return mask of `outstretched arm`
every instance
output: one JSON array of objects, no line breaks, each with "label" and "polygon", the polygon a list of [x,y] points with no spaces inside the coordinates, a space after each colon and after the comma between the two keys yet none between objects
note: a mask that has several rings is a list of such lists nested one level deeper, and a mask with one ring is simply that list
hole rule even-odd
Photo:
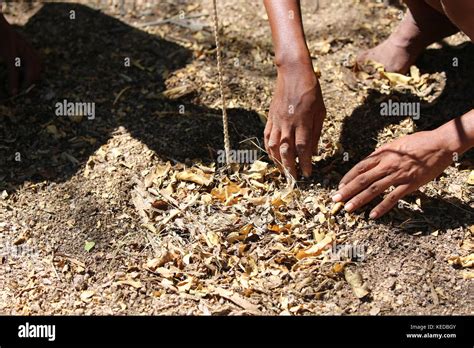
[{"label": "outstretched arm", "polygon": [[404,196],[416,190],[421,186],[436,178],[463,153],[474,147],[474,109],[464,115],[448,122],[436,129],[431,131],[418,132],[398,139],[379,148],[345,175],[341,181],[338,191],[333,198],[334,201],[346,201],[345,209],[350,212],[363,206],[393,185],[395,189],[385,197],[383,201],[371,211],[370,218],[379,218],[387,212]]},{"label": "outstretched arm", "polygon": [[291,0],[282,1],[274,0],[264,0],[270,23],[275,53],[275,61],[278,75],[264,136],[266,150],[280,168],[284,167],[293,177],[297,178],[296,158],[298,158],[302,174],[307,177],[311,175],[312,168],[311,157],[317,146],[326,112],[319,83],[313,69],[312,63],[305,39],[299,0]]}]

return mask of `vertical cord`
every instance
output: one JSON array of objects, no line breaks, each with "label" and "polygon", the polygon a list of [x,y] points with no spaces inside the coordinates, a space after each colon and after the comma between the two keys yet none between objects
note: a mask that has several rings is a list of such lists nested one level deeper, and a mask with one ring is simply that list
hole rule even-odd
[{"label": "vertical cord", "polygon": [[226,102],[224,90],[223,79],[222,65],[219,38],[219,26],[218,22],[217,1],[213,0],[214,12],[214,32],[216,47],[217,64],[219,79],[219,84],[221,97],[223,126],[224,143],[226,158],[226,164],[229,165],[233,162],[230,154],[230,140],[228,128],[228,119],[226,107]]}]

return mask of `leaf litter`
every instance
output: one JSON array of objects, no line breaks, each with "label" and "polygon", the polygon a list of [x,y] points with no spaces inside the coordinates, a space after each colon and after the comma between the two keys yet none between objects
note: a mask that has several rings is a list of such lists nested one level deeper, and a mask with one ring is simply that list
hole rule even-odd
[{"label": "leaf litter", "polygon": [[[464,258],[472,252],[468,236],[458,245],[466,226],[454,225],[453,220],[465,221],[465,205],[473,207],[470,172],[473,164],[467,160],[422,190],[432,196],[450,200],[433,210],[433,199],[414,204],[407,197],[402,204],[417,213],[412,215],[397,207],[390,215],[394,225],[372,224],[356,214],[346,214],[340,205],[331,203],[327,186],[340,179],[339,162],[327,163],[347,150],[364,154],[354,141],[345,144],[339,133],[341,126],[364,101],[364,95],[374,89],[382,93],[381,99],[388,98],[392,92],[412,90],[430,105],[435,103],[446,81],[442,73],[424,75],[413,70],[405,77],[383,73],[375,67],[364,74],[346,63],[346,58],[364,45],[373,46],[374,42],[364,42],[361,34],[348,40],[347,34],[332,23],[349,22],[345,15],[349,8],[356,7],[362,16],[349,19],[352,28],[365,25],[378,34],[372,40],[388,34],[388,27],[365,11],[366,5],[340,1],[336,7],[323,5],[320,14],[310,14],[307,30],[312,53],[325,56],[315,60],[328,107],[320,155],[313,157],[318,164],[323,163],[321,185],[289,189],[270,165],[258,163],[233,174],[198,164],[192,167],[164,163],[138,177],[133,185],[133,203],[145,228],[139,228],[136,215],[130,209],[130,177],[162,155],[136,144],[133,156],[128,152],[135,139],[113,131],[114,140],[106,144],[101,133],[75,133],[75,129],[86,121],[78,117],[66,122],[41,122],[42,148],[59,140],[67,142],[72,147],[56,156],[60,164],[74,165],[87,161],[83,172],[62,185],[53,185],[54,170],[42,170],[43,182],[26,184],[18,193],[2,191],[0,205],[8,206],[6,222],[0,222],[0,234],[27,246],[39,239],[39,235],[56,239],[68,254],[55,253],[27,267],[26,262],[8,261],[0,277],[7,285],[1,292],[0,308],[5,312],[29,314],[51,313],[100,314],[125,313],[279,314],[288,315],[312,313],[430,313],[450,314],[470,311],[465,296],[469,283],[458,278],[472,279],[472,268],[448,263],[450,257]],[[241,68],[235,67],[233,59],[227,59],[232,96],[228,107],[241,107],[265,114],[271,99],[273,83],[271,45],[266,24],[254,26],[259,15],[252,4],[243,2],[234,13],[237,17],[223,26],[229,57],[239,57]],[[201,105],[219,106],[212,47],[201,32],[192,34],[175,26],[149,27],[151,33],[165,39],[175,38],[191,49],[196,59],[183,69],[163,72],[166,82],[165,93],[147,92],[150,98],[188,98]],[[329,249],[319,249],[325,238],[334,239],[337,247],[347,243],[347,237],[367,245],[368,261],[356,264],[348,258],[332,262]],[[438,259],[433,284],[441,305],[428,302],[422,279],[416,277],[418,267],[431,258]],[[136,114],[120,107],[135,93],[130,77],[120,74],[127,82],[109,91],[121,116]],[[380,133],[383,142],[416,130],[410,118],[398,124],[387,125]],[[359,273],[371,294],[358,301],[353,285],[346,279],[346,267]],[[39,220],[31,236],[25,228],[13,229],[10,222],[27,220]],[[136,60],[136,71],[149,71],[151,59]],[[196,134],[190,129],[188,141],[179,143],[183,148],[202,145],[192,141]],[[326,25],[331,25],[333,36],[322,42],[320,34]],[[375,4],[383,21],[394,9]],[[255,44],[255,49],[240,51],[242,38]],[[451,104],[439,103],[432,112],[451,111]],[[173,140],[177,133],[164,131],[160,135],[164,142]],[[84,251],[84,240],[98,243],[90,252]],[[87,159],[87,147],[95,144],[99,149]],[[434,223],[438,226],[430,236],[422,232]],[[229,2],[222,9],[231,13],[237,6]],[[91,196],[101,198],[90,212]],[[155,115],[175,114],[165,107]],[[189,132],[178,123],[172,126],[179,132]],[[70,199],[85,211],[70,208]],[[54,222],[42,219],[50,214],[55,214]],[[8,107],[4,115],[13,120],[13,114]],[[343,73],[342,80],[333,76],[339,69]],[[85,228],[78,239],[77,225]],[[457,103],[465,98],[461,90]],[[152,113],[145,107],[140,114]],[[5,146],[16,141],[9,138]],[[152,128],[156,121],[145,124]],[[418,209],[427,211],[426,218]],[[78,292],[70,291],[72,284]],[[89,235],[96,228],[97,235]],[[375,19],[368,25],[367,18]]]},{"label": "leaf litter", "polygon": [[[344,227],[364,226],[368,223],[359,216],[344,213],[341,203],[332,203],[328,195],[317,195],[311,190],[301,190],[294,184],[287,185],[276,168],[263,161],[256,161],[232,172],[196,164],[190,168],[180,164],[172,165],[168,162],[157,166],[136,179],[136,184],[132,194],[132,200],[145,226],[152,232],[151,237],[157,254],[142,267],[159,278],[169,291],[183,293],[198,298],[212,298],[218,303],[218,299],[223,298],[231,302],[248,314],[263,314],[267,308],[293,314],[314,311],[314,305],[306,300],[298,304],[297,297],[309,299],[324,296],[338,282],[344,282],[343,264],[335,262],[332,253],[334,246],[345,241]],[[253,294],[266,294],[268,290],[281,295],[280,303],[273,303],[271,298],[263,297],[271,303],[262,302],[262,297]],[[285,303],[289,284],[296,288],[292,292],[293,302]],[[348,281],[358,298],[362,290]],[[295,279],[306,279],[299,284]],[[295,290],[303,287],[303,292]]]}]

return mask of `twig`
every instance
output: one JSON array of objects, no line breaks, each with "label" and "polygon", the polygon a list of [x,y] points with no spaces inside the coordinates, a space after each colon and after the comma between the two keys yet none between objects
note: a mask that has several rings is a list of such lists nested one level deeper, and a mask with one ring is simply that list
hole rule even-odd
[{"label": "twig", "polygon": [[12,101],[20,97],[28,94],[28,93],[37,85],[33,84],[32,85],[25,90],[26,91],[21,92],[18,94],[10,97],[2,101],[0,101],[0,103],[4,103],[7,102]]},{"label": "twig", "polygon": [[113,103],[113,105],[117,105],[116,104],[119,100],[122,95],[129,89],[132,87],[130,86],[123,88],[118,94],[115,99]]},{"label": "twig", "polygon": [[[173,22],[177,19],[181,19],[178,15],[172,17],[164,19],[157,20],[149,22],[141,23],[135,26],[140,27],[153,26],[170,23],[179,25],[179,23]],[[194,14],[196,15],[192,15],[182,18],[182,21],[183,20],[195,18],[206,17],[210,15],[206,14]]]},{"label": "twig", "polygon": [[62,280],[58,273],[54,264],[55,252],[56,251],[53,251],[52,256],[51,264],[54,272],[59,281],[63,281]]}]

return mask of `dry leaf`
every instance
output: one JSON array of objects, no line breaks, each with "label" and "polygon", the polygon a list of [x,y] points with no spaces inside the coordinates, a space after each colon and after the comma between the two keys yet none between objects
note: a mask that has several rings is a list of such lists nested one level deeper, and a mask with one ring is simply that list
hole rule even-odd
[{"label": "dry leaf", "polygon": [[163,267],[159,267],[155,269],[154,273],[158,274],[165,278],[171,278],[177,273],[167,268]]},{"label": "dry leaf", "polygon": [[179,264],[180,258],[179,254],[168,251],[167,251],[159,258],[154,258],[150,260],[146,261],[148,262],[144,265],[144,268],[150,271],[155,272],[157,268],[162,266],[170,262],[175,262],[173,263]]},{"label": "dry leaf", "polygon": [[188,277],[187,279],[176,284],[177,287],[180,292],[188,292],[191,288],[193,284],[194,279],[192,277]]},{"label": "dry leaf", "polygon": [[281,199],[281,197],[279,195],[278,196],[272,199],[271,204],[273,207],[278,208],[286,203]]},{"label": "dry leaf", "polygon": [[183,85],[168,89],[167,90],[163,92],[163,94],[166,98],[173,99],[178,99],[189,94],[194,93],[195,89],[192,85],[186,84],[188,85]]},{"label": "dry leaf", "polygon": [[358,298],[362,298],[368,295],[369,291],[367,285],[365,284],[361,275],[358,271],[354,271],[347,267],[344,271],[345,278],[346,280],[350,285],[354,293]]},{"label": "dry leaf", "polygon": [[176,174],[176,179],[183,181],[188,181],[196,183],[203,186],[208,186],[212,183],[213,179],[213,175],[204,173],[201,169],[193,168],[195,169],[188,169],[183,171]]},{"label": "dry leaf", "polygon": [[233,182],[229,182],[229,183],[224,185],[217,188],[212,189],[211,194],[213,197],[219,200],[228,206],[232,205],[237,203],[238,201],[237,197],[243,195],[249,190],[240,186]]},{"label": "dry leaf", "polygon": [[147,188],[151,187],[153,183],[156,183],[156,180],[160,178],[166,177],[171,168],[171,164],[168,162],[164,165],[158,165],[147,175],[146,176],[144,180],[145,186]]},{"label": "dry leaf", "polygon": [[166,210],[169,206],[167,202],[163,200],[159,199],[157,200],[156,200],[152,203],[152,207],[156,209],[162,210]]},{"label": "dry leaf", "polygon": [[336,214],[341,210],[344,205],[344,202],[338,202],[336,203],[335,203],[331,210],[331,215],[335,215]]},{"label": "dry leaf", "polygon": [[469,251],[474,251],[474,240],[470,239],[464,239],[461,245],[461,249]]},{"label": "dry leaf", "polygon": [[256,206],[265,204],[267,201],[267,197],[263,196],[259,196],[261,197],[251,197],[247,198],[247,201],[252,204]]},{"label": "dry leaf", "polygon": [[408,76],[397,73],[387,72],[383,71],[382,76],[386,77],[389,81],[392,86],[403,85],[407,85],[411,83],[412,78]]},{"label": "dry leaf", "polygon": [[468,267],[474,267],[474,253],[467,256],[462,257],[458,256],[454,256],[449,258],[448,260],[449,264],[454,265],[459,265],[459,266],[467,268]]},{"label": "dry leaf", "polygon": [[246,239],[248,235],[254,228],[253,224],[248,224],[244,226],[237,232],[232,232],[227,235],[226,239],[229,243],[233,243],[236,241],[242,241]]},{"label": "dry leaf", "polygon": [[228,290],[221,288],[217,287],[213,289],[217,294],[231,301],[246,310],[253,314],[257,315],[262,314],[257,305],[254,304],[244,298],[238,294]]},{"label": "dry leaf", "polygon": [[249,170],[245,173],[244,173],[247,178],[257,180],[263,180],[264,177],[268,170],[268,163],[261,161],[256,160],[258,161],[253,162]]},{"label": "dry leaf", "polygon": [[474,271],[470,270],[463,270],[461,273],[464,279],[474,279]]},{"label": "dry leaf", "polygon": [[210,247],[217,246],[220,244],[220,239],[218,235],[214,232],[213,231],[209,231],[206,236],[206,241],[207,243]]},{"label": "dry leaf", "polygon": [[22,234],[12,243],[16,246],[20,245],[26,242],[28,238],[27,237],[26,235],[22,233]]},{"label": "dry leaf", "polygon": [[470,185],[474,185],[474,170],[472,171],[471,172],[467,180],[467,183]]},{"label": "dry leaf", "polygon": [[321,41],[313,44],[312,47],[312,54],[317,55],[324,55],[328,53],[331,49],[331,42],[333,41],[332,39],[328,39],[328,40]]},{"label": "dry leaf", "polygon": [[335,237],[333,233],[328,233],[321,241],[307,249],[298,251],[295,257],[299,260],[308,257],[316,256],[322,253],[329,245],[333,243]]},{"label": "dry leaf", "polygon": [[284,190],[275,192],[275,193],[272,199],[271,204],[274,208],[278,208],[283,205],[283,206],[287,206],[288,205],[296,198],[297,192],[291,185],[288,185]]},{"label": "dry leaf", "polygon": [[132,279],[127,279],[125,280],[120,280],[114,283],[114,284],[119,285],[128,285],[137,289],[139,289],[142,287],[142,283],[140,281],[130,280]]},{"label": "dry leaf", "polygon": [[201,196],[201,201],[205,204],[210,205],[212,202],[212,198],[213,198],[211,194],[206,193]]},{"label": "dry leaf", "polygon": [[345,263],[335,263],[332,269],[334,273],[342,273],[344,270],[347,263],[348,262],[343,262]]},{"label": "dry leaf", "polygon": [[50,134],[51,134],[56,137],[60,137],[60,134],[56,126],[51,124],[46,127],[46,131]]},{"label": "dry leaf", "polygon": [[420,80],[420,72],[418,68],[416,66],[412,65],[410,68],[410,75],[414,83],[418,83]]}]

